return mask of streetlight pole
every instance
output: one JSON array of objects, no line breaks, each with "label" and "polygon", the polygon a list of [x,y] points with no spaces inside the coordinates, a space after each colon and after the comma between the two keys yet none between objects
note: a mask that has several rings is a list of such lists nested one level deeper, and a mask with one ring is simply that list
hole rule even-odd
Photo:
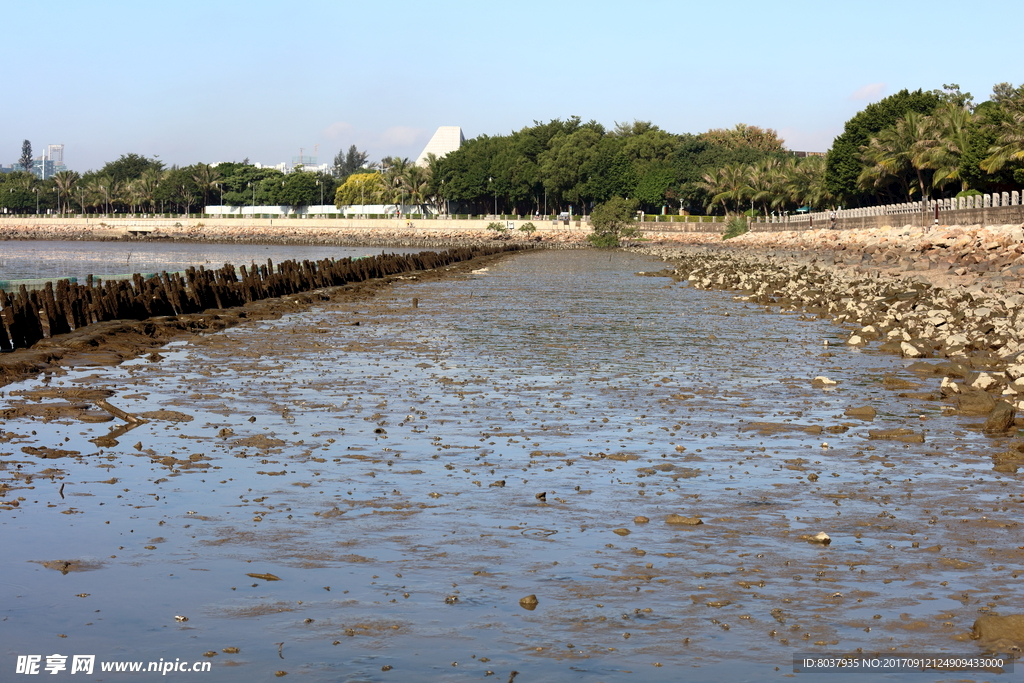
[{"label": "streetlight pole", "polygon": [[495,218],[497,218],[496,195],[496,191],[494,190],[493,181],[493,177],[489,177],[489,183],[491,186],[492,191],[494,194],[494,212]]},{"label": "streetlight pole", "polygon": [[37,187],[32,189],[35,192],[36,196],[36,214],[38,217],[39,213],[39,188]]}]

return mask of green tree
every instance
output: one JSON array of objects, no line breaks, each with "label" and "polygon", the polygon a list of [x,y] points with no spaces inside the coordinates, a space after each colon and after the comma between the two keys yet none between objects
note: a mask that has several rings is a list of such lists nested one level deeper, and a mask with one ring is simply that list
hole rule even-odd
[{"label": "green tree", "polygon": [[192,167],[191,174],[196,188],[202,199],[202,203],[203,207],[209,205],[209,197],[210,193],[217,190],[220,186],[220,173],[218,169],[209,165],[204,163],[197,163]]},{"label": "green tree", "polygon": [[164,164],[156,158],[151,159],[135,153],[128,153],[120,156],[117,160],[106,163],[100,170],[100,174],[109,176],[114,180],[121,183],[138,178],[148,169],[163,170]]},{"label": "green tree", "polygon": [[[782,169],[784,177],[783,194],[794,208],[808,206],[814,209],[821,209],[834,199],[828,189],[826,182],[826,156],[811,156],[801,159],[792,158],[785,163]],[[785,202],[780,202],[776,207],[784,206]]]},{"label": "green tree", "polygon": [[639,235],[639,231],[635,225],[635,214],[638,204],[637,200],[631,200],[620,197],[614,197],[608,201],[596,206],[591,213],[590,221],[594,231],[586,237],[592,245],[599,248],[610,248],[619,246],[623,238],[629,238]]},{"label": "green tree", "polygon": [[39,181],[32,173],[24,171],[16,171],[8,174],[0,174],[0,208],[5,208],[12,213],[34,213],[36,205],[36,194],[33,190],[38,186]]},{"label": "green tree", "polygon": [[384,187],[384,202],[397,204],[409,197],[406,188],[408,175],[413,165],[409,158],[389,157],[381,161],[382,172],[381,177]]},{"label": "green tree", "polygon": [[933,139],[927,143],[927,165],[934,170],[932,183],[937,189],[951,182],[960,182],[960,190],[968,189],[963,163],[965,154],[970,150],[976,127],[976,118],[967,106],[951,101],[940,105],[933,114]]},{"label": "green tree", "polygon": [[358,150],[357,145],[351,145],[347,151],[339,151],[335,157],[332,169],[333,176],[343,182],[346,178],[364,167],[369,157],[367,152]]},{"label": "green tree", "polygon": [[784,142],[773,129],[765,129],[755,126],[740,123],[731,129],[711,129],[701,136],[711,144],[734,150],[747,148],[765,152],[780,152],[784,150]]},{"label": "green tree", "polygon": [[374,173],[362,173],[350,175],[336,190],[334,202],[337,207],[356,205],[370,205],[383,203],[385,189],[382,177],[378,171]]},{"label": "green tree", "polygon": [[725,214],[729,214],[729,202],[731,201],[738,211],[742,211],[742,203],[754,192],[748,182],[748,167],[738,163],[730,163],[706,173],[703,176],[701,185],[709,196],[707,207],[710,208],[713,204],[721,203]]},{"label": "green tree", "polygon": [[981,168],[991,174],[1003,169],[1007,164],[1016,165],[1024,160],[1024,92],[1016,93],[1024,90],[1024,85],[1015,92],[1002,93],[999,102],[999,111],[988,124],[988,129],[994,136],[994,141],[988,152],[988,156],[981,163]]},{"label": "green tree", "polygon": [[295,171],[284,176],[282,188],[278,198],[278,203],[290,206],[294,209],[303,206],[307,206],[318,203],[320,197],[316,174],[311,172]]},{"label": "green tree", "polygon": [[586,189],[587,178],[583,168],[591,167],[599,152],[599,143],[605,132],[603,127],[593,120],[567,133],[560,133],[552,137],[548,149],[538,156],[544,186],[557,206],[564,208],[568,205],[582,206],[589,195]]},{"label": "green tree", "polygon": [[931,117],[910,111],[893,126],[883,129],[863,147],[861,156],[863,167],[857,181],[864,187],[879,187],[894,178],[903,189],[906,200],[910,201],[913,193],[918,191],[925,200],[930,197],[930,175],[926,172],[932,167],[931,156],[932,142],[935,138],[935,122]]},{"label": "green tree", "polygon": [[78,172],[70,170],[65,170],[56,173],[52,178],[54,184],[60,193],[60,198],[64,203],[64,210],[66,210],[68,205],[72,200],[74,191],[82,176]]},{"label": "green tree", "polygon": [[902,90],[898,93],[870,105],[846,122],[843,133],[834,140],[833,145],[827,156],[826,169],[826,190],[847,206],[862,206],[877,203],[879,195],[886,195],[888,185],[873,185],[867,192],[859,180],[865,166],[861,149],[870,143],[871,138],[885,129],[893,126],[909,112],[927,115],[931,114],[940,102],[939,96],[932,92]]},{"label": "green tree", "polygon": [[19,160],[19,164],[26,173],[31,173],[33,169],[33,156],[31,144],[29,140],[24,140],[22,146],[22,151]]}]

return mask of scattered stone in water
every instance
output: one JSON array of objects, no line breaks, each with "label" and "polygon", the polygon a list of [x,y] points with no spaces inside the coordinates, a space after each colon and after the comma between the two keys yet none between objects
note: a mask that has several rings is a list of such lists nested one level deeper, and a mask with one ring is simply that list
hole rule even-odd
[{"label": "scattered stone in water", "polygon": [[503,479],[502,479],[489,484],[489,487],[505,487],[506,483],[507,482]]},{"label": "scattered stone in water", "polygon": [[808,534],[800,535],[799,539],[818,544],[827,545],[831,544],[831,539],[829,535],[824,532],[820,532],[813,535]]},{"label": "scattered stone in water", "polygon": [[819,386],[834,386],[839,383],[825,376],[817,376],[812,380],[812,384]]},{"label": "scattered stone in water", "polygon": [[632,520],[637,524],[644,524],[649,522],[650,521],[648,517],[644,516],[637,516]]},{"label": "scattered stone in water", "polygon": [[1013,428],[1016,415],[1016,410],[1013,405],[1005,401],[999,400],[988,416],[984,425],[984,431],[990,433],[999,433],[1006,432]]},{"label": "scattered stone in water", "polygon": [[888,430],[869,430],[869,439],[874,440],[888,440],[912,443],[925,443],[924,435],[907,428],[897,428]]},{"label": "scattered stone in water", "polygon": [[667,524],[684,525],[700,525],[704,523],[699,517],[687,517],[674,513],[668,515],[665,520]]},{"label": "scattered stone in water", "polygon": [[267,581],[281,581],[280,577],[277,576],[271,573],[247,573],[246,575],[250,577],[259,579]]},{"label": "scattered stone in water", "polygon": [[872,406],[863,406],[859,407],[852,407],[844,411],[844,415],[850,417],[867,420],[873,420],[877,414],[877,412]]},{"label": "scattered stone in water", "polygon": [[613,532],[618,535],[623,536],[629,535],[631,533],[629,529],[623,528],[617,528],[619,529],[614,529]]},{"label": "scattered stone in water", "polygon": [[532,611],[537,607],[539,603],[538,599],[535,594],[531,594],[524,597],[519,600],[519,604],[525,609]]},{"label": "scattered stone in water", "polygon": [[240,652],[240,648],[236,647],[226,647],[222,649],[222,652],[230,654],[236,654]]},{"label": "scattered stone in water", "polygon": [[540,501],[542,502],[546,502],[546,497],[547,493],[545,492],[541,492],[536,494],[535,493],[535,498]]}]

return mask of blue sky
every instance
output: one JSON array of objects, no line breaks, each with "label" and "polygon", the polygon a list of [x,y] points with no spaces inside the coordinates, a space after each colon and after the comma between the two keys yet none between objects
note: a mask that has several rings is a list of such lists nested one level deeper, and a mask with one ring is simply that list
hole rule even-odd
[{"label": "blue sky", "polygon": [[0,164],[14,163],[26,138],[38,155],[49,143],[64,143],[66,165],[82,172],[129,152],[157,156],[171,165],[248,159],[272,165],[317,148],[321,163],[352,143],[375,159],[394,155],[415,157],[439,125],[461,125],[466,136],[505,134],[539,121],[576,115],[612,126],[616,121],[649,120],[672,133],[698,132],[743,123],[777,129],[792,150],[826,151],[846,120],[869,103],[908,87],[930,89],[954,82],[983,102],[996,82],[1024,82],[1018,43],[1004,28],[1022,16],[1018,3],[1000,0],[976,7],[953,2],[881,1],[836,2],[720,0],[716,2],[521,0],[515,3],[304,0],[296,2],[217,0],[51,2],[7,3],[3,11],[6,63],[0,119]]}]

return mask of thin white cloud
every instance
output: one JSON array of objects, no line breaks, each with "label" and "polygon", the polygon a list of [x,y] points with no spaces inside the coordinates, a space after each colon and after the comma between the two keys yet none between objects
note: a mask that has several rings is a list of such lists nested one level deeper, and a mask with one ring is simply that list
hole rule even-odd
[{"label": "thin white cloud", "polygon": [[423,129],[401,126],[396,126],[387,129],[381,134],[380,139],[382,146],[409,146],[424,141],[427,131]]},{"label": "thin white cloud", "polygon": [[325,137],[332,140],[336,140],[344,137],[352,131],[354,127],[350,124],[342,121],[339,121],[332,124],[325,129],[323,133]]},{"label": "thin white cloud", "polygon": [[887,83],[871,83],[860,88],[850,95],[850,100],[859,101],[863,101],[872,100],[877,98],[886,91]]}]

